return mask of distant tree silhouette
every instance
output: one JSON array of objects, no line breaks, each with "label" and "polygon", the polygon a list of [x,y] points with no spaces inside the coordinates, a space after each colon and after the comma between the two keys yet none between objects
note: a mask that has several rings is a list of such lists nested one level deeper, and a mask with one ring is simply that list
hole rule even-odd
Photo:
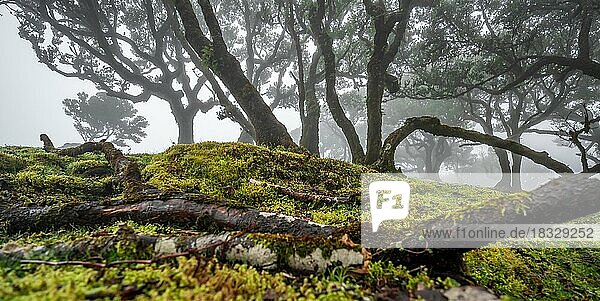
[{"label": "distant tree silhouette", "polygon": [[147,120],[142,116],[137,115],[137,111],[129,101],[120,98],[109,96],[103,92],[97,93],[94,97],[82,92],[78,94],[78,98],[74,99],[64,99],[63,104],[65,113],[74,119],[74,126],[85,142],[104,140],[110,141],[116,145],[126,147],[127,145],[126,141],[131,141],[135,143],[141,142],[142,138],[146,137],[144,130],[148,125]]}]

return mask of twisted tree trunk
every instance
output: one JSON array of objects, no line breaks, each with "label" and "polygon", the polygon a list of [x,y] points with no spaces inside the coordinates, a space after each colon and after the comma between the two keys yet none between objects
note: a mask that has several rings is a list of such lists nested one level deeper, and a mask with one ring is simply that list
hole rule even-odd
[{"label": "twisted tree trunk", "polygon": [[[211,41],[205,36],[200,26],[194,10],[189,0],[175,0],[174,5],[180,17],[185,29],[185,37],[195,52],[212,71],[219,77],[235,98],[247,116],[255,130],[257,143],[265,145],[292,147],[296,146],[284,125],[276,118],[256,88],[245,75],[238,60],[229,52],[223,38],[220,26],[211,4],[208,0],[202,0],[198,1],[210,33]],[[165,4],[168,6],[173,4]]]},{"label": "twisted tree trunk", "polygon": [[320,105],[316,95],[317,73],[317,67],[321,55],[318,51],[313,54],[305,86],[305,99],[304,103],[306,107],[305,114],[302,125],[302,134],[300,140],[300,145],[306,148],[310,152],[319,156],[319,129],[320,109]]},{"label": "twisted tree trunk", "polygon": [[324,60],[324,66],[326,86],[326,101],[332,116],[337,125],[340,127],[349,145],[352,155],[352,162],[356,163],[360,163],[364,162],[365,153],[361,144],[360,139],[353,124],[346,115],[340,103],[336,88],[336,74],[337,70],[335,56],[333,49],[333,38],[327,33],[328,29],[324,28],[323,21],[325,14],[325,0],[318,0],[316,9],[311,10],[310,26]]}]

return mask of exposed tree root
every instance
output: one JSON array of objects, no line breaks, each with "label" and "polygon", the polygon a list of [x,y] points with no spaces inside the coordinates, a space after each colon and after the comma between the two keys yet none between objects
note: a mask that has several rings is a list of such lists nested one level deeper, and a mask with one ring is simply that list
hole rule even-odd
[{"label": "exposed tree root", "polygon": [[421,130],[437,136],[452,137],[459,138],[507,150],[525,157],[558,173],[574,173],[566,164],[555,160],[549,156],[547,152],[539,152],[517,142],[511,140],[505,139],[471,130],[441,124],[440,120],[436,117],[422,116],[407,119],[403,126],[391,133],[385,140],[382,153],[375,165],[377,169],[383,172],[394,172],[398,171],[394,165],[394,155],[399,144],[408,136],[416,130]]},{"label": "exposed tree root", "polygon": [[[341,265],[346,267],[363,265],[364,257],[359,247],[345,242],[340,236],[326,238],[318,237],[295,237],[286,235],[248,234],[244,232],[196,235],[170,236],[147,235],[119,230],[116,235],[104,235],[80,239],[73,241],[41,246],[35,245],[6,245],[0,252],[0,259],[19,260],[23,263],[58,265],[79,265],[96,269],[102,269],[131,264],[150,264],[181,256],[214,256],[223,261],[246,263],[255,267],[265,269],[283,269],[304,272],[322,271],[331,265]],[[147,258],[141,259],[106,261],[116,249],[129,249],[136,253],[126,255]],[[48,254],[58,258],[74,258],[69,261],[48,261],[39,259],[46,258]]]},{"label": "exposed tree root", "polygon": [[194,201],[174,198],[176,199],[140,201],[134,204],[114,205],[106,205],[96,202],[68,205],[57,207],[19,207],[0,212],[0,220],[4,223],[6,231],[10,233],[44,230],[71,225],[86,226],[97,226],[127,220],[139,222],[150,222],[173,224],[188,228],[213,229],[240,231],[251,228],[253,232],[266,233],[283,233],[297,235],[310,235],[327,236],[335,232],[334,227],[317,224],[298,218],[273,213],[263,212],[249,208],[235,208],[213,203],[215,198]]},{"label": "exposed tree root", "polygon": [[44,144],[44,150],[58,154],[58,155],[74,157],[91,152],[102,152],[111,166],[117,178],[118,182],[123,184],[124,192],[125,197],[136,198],[138,194],[147,188],[145,184],[141,180],[141,175],[140,170],[136,162],[125,157],[121,151],[114,147],[112,143],[104,141],[98,142],[87,142],[72,148],[60,149],[56,149],[49,137],[45,134],[41,134],[40,139]]}]

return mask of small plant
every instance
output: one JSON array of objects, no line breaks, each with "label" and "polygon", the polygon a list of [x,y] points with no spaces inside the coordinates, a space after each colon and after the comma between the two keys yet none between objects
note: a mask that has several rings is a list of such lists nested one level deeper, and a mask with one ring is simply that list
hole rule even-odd
[{"label": "small plant", "polygon": [[337,266],[332,269],[327,278],[329,281],[343,284],[349,281],[350,280],[350,276],[347,272],[347,268],[341,266]]},{"label": "small plant", "polygon": [[382,261],[378,262],[372,262],[369,266],[369,272],[366,277],[366,281],[374,285],[381,286],[392,283],[400,283],[407,282],[405,281],[411,277],[407,269],[403,266],[394,266],[394,264],[390,262],[385,262]]},{"label": "small plant", "polygon": [[453,287],[457,287],[460,286],[460,283],[452,278],[448,277],[441,279],[439,276],[436,280],[436,282],[445,289],[449,289]]}]

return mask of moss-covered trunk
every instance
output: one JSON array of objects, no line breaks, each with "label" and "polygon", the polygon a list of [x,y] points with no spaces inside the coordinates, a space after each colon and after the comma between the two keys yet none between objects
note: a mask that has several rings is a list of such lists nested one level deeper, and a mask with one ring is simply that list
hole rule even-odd
[{"label": "moss-covered trunk", "polygon": [[304,103],[306,107],[305,114],[302,124],[302,132],[300,140],[300,145],[306,148],[310,152],[319,156],[319,132],[320,110],[320,105],[316,95],[317,73],[317,67],[321,55],[318,51],[313,54],[305,86],[305,96]]},{"label": "moss-covered trunk", "polygon": [[248,230],[261,233],[283,233],[297,235],[308,235],[327,236],[335,232],[335,228],[280,214],[264,212],[249,208],[236,208],[216,204],[217,199],[207,196],[197,196],[194,200],[190,200],[181,198],[148,200],[124,205],[106,205],[96,202],[68,205],[58,207],[18,207],[1,213],[0,220],[4,223],[6,232],[13,233],[28,231],[36,231],[75,225],[84,226],[97,226],[127,220],[140,222],[151,221],[159,223],[174,224],[184,227],[202,227],[241,231]]}]

